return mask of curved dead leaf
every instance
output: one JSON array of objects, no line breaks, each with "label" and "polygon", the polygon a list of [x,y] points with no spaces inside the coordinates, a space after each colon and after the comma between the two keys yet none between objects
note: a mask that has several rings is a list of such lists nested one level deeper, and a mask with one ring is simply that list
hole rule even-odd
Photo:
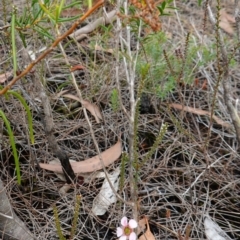
[{"label": "curved dead leaf", "polygon": [[[190,107],[186,106],[182,106],[181,104],[171,103],[173,104],[169,104],[169,106],[179,110],[183,110],[184,111],[189,112],[200,115],[204,115],[211,116],[211,113],[207,111],[200,109]],[[223,126],[227,128],[230,128],[231,126],[230,124],[224,121],[218,117],[214,115],[212,117],[216,122],[218,124]]]},{"label": "curved dead leaf", "polygon": [[229,34],[233,35],[234,31],[233,26],[232,28],[232,23],[235,23],[235,18],[228,14],[225,9],[221,9],[220,12],[220,21],[219,26],[225,31]]},{"label": "curved dead leaf", "polygon": [[[105,173],[102,171],[96,171],[98,172],[88,173],[83,173],[79,174],[84,178],[84,182],[87,183],[91,182],[92,181],[97,178],[105,178]],[[64,174],[62,173],[55,172],[55,175],[61,180],[65,182],[66,182],[66,179]],[[60,164],[60,160],[56,158],[56,159],[49,161],[49,164],[56,165],[56,164]],[[70,159],[70,163],[73,162],[77,162],[77,161]]]},{"label": "curved dead leaf", "polygon": [[[99,155],[93,157],[83,161],[79,162],[70,162],[71,165],[75,174],[79,173],[94,172],[94,171],[102,169],[102,165],[100,160]],[[118,141],[115,145],[105,151],[101,153],[101,158],[103,161],[105,167],[110,165],[120,157],[122,149],[121,145],[121,141]],[[63,172],[61,164],[47,164],[39,163],[40,167],[47,170],[59,173]]]},{"label": "curved dead leaf", "polygon": [[145,216],[145,221],[147,225],[147,229],[145,233],[139,237],[139,240],[155,240],[155,238],[153,234],[151,233],[148,221],[148,220]]},{"label": "curved dead leaf", "polygon": [[94,116],[97,123],[100,123],[100,120],[102,120],[102,116],[100,110],[96,104],[90,103],[90,102],[86,100],[82,100],[82,101],[77,97],[71,94],[66,94],[62,96],[68,98],[81,102],[80,103]]},{"label": "curved dead leaf", "polygon": [[138,221],[137,235],[138,235],[143,232],[145,231],[146,227],[146,219],[145,218],[147,217],[144,217]]},{"label": "curved dead leaf", "polygon": [[0,83],[4,83],[12,74],[12,72],[8,71],[10,72],[6,72],[2,74],[0,74]]}]

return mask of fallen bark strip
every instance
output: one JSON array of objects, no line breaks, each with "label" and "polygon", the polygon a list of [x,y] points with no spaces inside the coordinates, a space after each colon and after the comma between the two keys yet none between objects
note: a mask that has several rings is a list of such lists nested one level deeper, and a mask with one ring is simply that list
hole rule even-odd
[{"label": "fallen bark strip", "polygon": [[[99,170],[103,168],[100,159],[99,155],[93,157],[83,161],[79,162],[70,162],[72,168],[75,174],[80,173],[95,172],[93,171]],[[103,161],[105,167],[110,165],[120,157],[122,149],[121,146],[121,141],[118,141],[115,145],[100,154]],[[44,169],[58,173],[63,173],[62,168],[60,164],[46,164],[40,163],[39,166]]]},{"label": "fallen bark strip", "polygon": [[114,10],[110,12],[105,16],[101,17],[93,22],[92,22],[85,26],[79,29],[73,33],[69,35],[69,37],[74,38],[78,41],[84,38],[86,36],[84,35],[93,31],[99,26],[103,24],[107,24],[111,23],[117,19],[116,10]]},{"label": "fallen bark strip", "polygon": [[28,240],[33,240],[34,238],[29,231],[26,226],[19,218],[14,212],[11,205],[6,192],[6,188],[3,185],[2,181],[0,179],[0,235],[3,239],[7,239]]}]

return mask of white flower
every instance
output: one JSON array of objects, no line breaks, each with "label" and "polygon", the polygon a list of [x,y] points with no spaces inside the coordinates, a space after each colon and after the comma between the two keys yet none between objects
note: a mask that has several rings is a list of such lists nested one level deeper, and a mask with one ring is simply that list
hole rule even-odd
[{"label": "white flower", "polygon": [[132,230],[137,227],[137,223],[134,219],[130,219],[129,223],[127,217],[124,216],[121,220],[121,223],[122,227],[118,227],[117,230],[117,237],[120,237],[119,240],[128,240],[126,239],[132,240],[136,240],[137,238],[137,237],[136,233]]}]

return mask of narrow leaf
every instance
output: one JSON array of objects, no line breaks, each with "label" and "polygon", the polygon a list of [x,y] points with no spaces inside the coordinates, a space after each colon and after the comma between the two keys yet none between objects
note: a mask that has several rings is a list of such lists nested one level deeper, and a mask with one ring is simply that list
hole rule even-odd
[{"label": "narrow leaf", "polygon": [[7,118],[2,110],[0,110],[0,118],[1,116],[7,128],[8,133],[10,141],[10,142],[12,149],[14,158],[16,171],[17,175],[17,181],[20,186],[21,182],[21,175],[20,171],[19,160],[16,147],[15,142],[14,136],[9,122]]},{"label": "narrow leaf", "polygon": [[16,75],[17,71],[17,62],[16,49],[15,34],[15,20],[16,22],[15,17],[16,17],[15,14],[15,9],[13,15],[12,13],[11,26],[11,34],[12,50],[13,66],[14,73],[14,77],[16,77],[17,73]]}]

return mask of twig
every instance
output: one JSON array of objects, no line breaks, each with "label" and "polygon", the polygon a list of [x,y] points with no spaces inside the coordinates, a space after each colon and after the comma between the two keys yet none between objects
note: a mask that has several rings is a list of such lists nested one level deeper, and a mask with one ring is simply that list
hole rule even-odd
[{"label": "twig", "polygon": [[[126,109],[122,102],[120,86],[119,74],[120,56],[119,51],[117,51],[116,58],[116,65],[115,69],[116,73],[116,83],[118,92],[118,96],[120,104],[120,105],[128,119],[129,121],[130,119],[130,118],[129,114]],[[117,27],[116,31],[118,34],[118,35],[116,39],[116,50],[117,48],[118,50],[120,41],[119,40],[123,38],[122,36],[121,25],[121,21],[119,17],[117,19]],[[120,9],[120,5],[119,3],[118,10]]]},{"label": "twig", "polygon": [[186,191],[182,194],[183,196],[187,194],[192,187],[197,183],[200,178],[205,172],[211,168],[217,163],[221,160],[227,157],[225,156],[227,155],[224,155],[220,158],[219,158],[211,164],[206,167],[208,168],[206,168],[198,175],[194,181]]},{"label": "twig", "polygon": [[62,150],[58,145],[56,139],[54,135],[54,125],[51,108],[50,103],[48,97],[45,92],[44,88],[41,83],[39,79],[36,83],[40,89],[40,97],[42,102],[44,113],[43,122],[44,128],[48,141],[50,147],[52,151],[60,161],[62,166],[64,175],[68,184],[70,184],[76,181],[76,177],[72,168],[68,157],[65,151]]}]

